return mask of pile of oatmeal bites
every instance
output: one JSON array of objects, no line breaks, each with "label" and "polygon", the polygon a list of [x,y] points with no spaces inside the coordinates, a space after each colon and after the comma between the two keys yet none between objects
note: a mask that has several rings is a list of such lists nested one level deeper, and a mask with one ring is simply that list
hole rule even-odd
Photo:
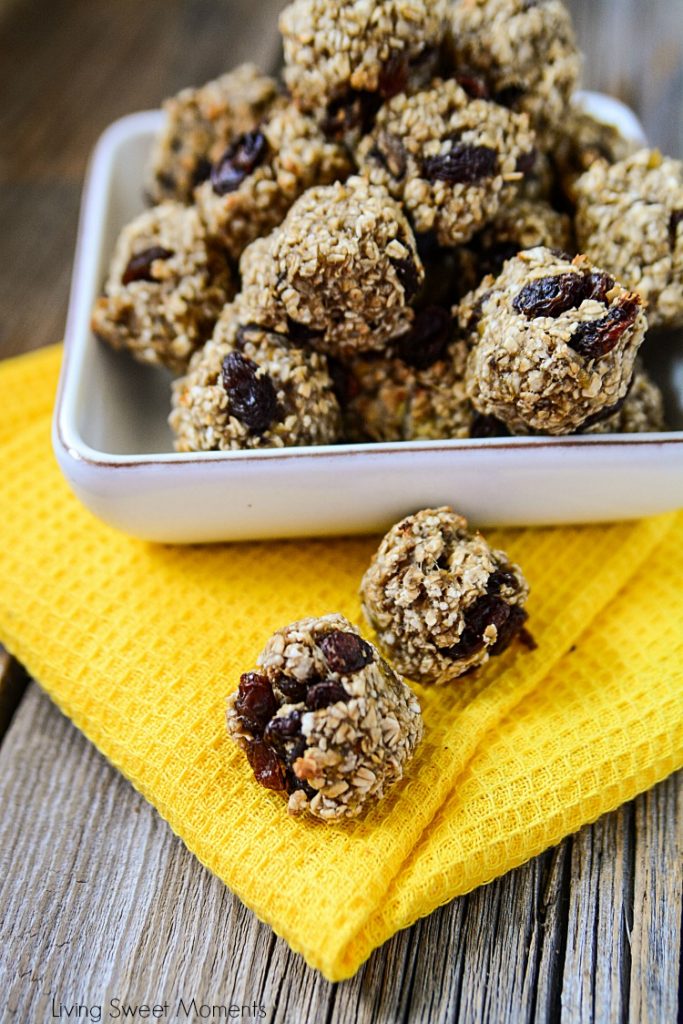
[{"label": "pile of oatmeal bites", "polygon": [[165,102],[166,123],[155,144],[146,188],[151,206],[121,232],[92,325],[98,337],[142,361],[174,370],[170,420],[178,452],[528,434],[653,431],[663,428],[662,397],[637,357],[647,328],[683,325],[683,163],[635,145],[612,126],[595,120],[573,99],[582,66],[570,18],[561,0],[294,0],[280,15],[285,61],[281,82],[248,63]]},{"label": "pile of oatmeal bites", "polygon": [[[683,326],[683,163],[636,146],[612,126],[593,119],[574,98],[582,65],[568,12],[560,0],[295,0],[280,15],[285,61],[281,83],[248,63],[165,102],[166,124],[155,144],[147,184],[150,207],[121,232],[92,322],[95,335],[143,363],[165,366],[175,373],[169,419],[178,452],[536,434],[655,431],[663,428],[662,396],[637,357],[648,327]],[[395,525],[384,538],[361,584],[363,609],[378,646],[368,643],[348,620],[337,614],[299,620],[276,632],[228,702],[228,728],[261,785],[286,797],[289,811],[332,822],[356,816],[401,778],[424,730],[418,700],[403,677],[425,684],[450,684],[525,637],[527,585],[521,571],[449,508],[423,510]]]}]

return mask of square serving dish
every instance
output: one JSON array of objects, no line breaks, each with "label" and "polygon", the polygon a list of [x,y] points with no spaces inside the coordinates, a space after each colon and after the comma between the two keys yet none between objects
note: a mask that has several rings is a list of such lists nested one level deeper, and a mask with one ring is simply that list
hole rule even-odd
[{"label": "square serving dish", "polygon": [[[381,530],[417,508],[451,504],[479,525],[527,525],[616,520],[653,514],[683,505],[683,332],[648,339],[644,346],[645,365],[665,393],[667,420],[673,430],[656,434],[449,440],[188,454],[175,453],[166,420],[170,404],[170,377],[166,372],[143,366],[99,343],[90,330],[90,312],[103,283],[116,238],[123,225],[143,209],[144,169],[152,141],[162,122],[161,111],[133,114],[114,123],[101,137],[93,154],[85,186],[66,332],[66,349],[54,419],[53,442],[58,461],[75,494],[96,516],[132,535],[149,540],[179,543],[356,533]],[[584,102],[598,116],[643,141],[642,129],[633,113],[616,100],[596,94],[583,94]]]}]

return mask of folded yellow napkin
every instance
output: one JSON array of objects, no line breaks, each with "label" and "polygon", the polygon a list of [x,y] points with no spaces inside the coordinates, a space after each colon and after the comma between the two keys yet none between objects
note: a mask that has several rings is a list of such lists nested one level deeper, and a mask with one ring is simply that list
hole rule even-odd
[{"label": "folded yellow napkin", "polygon": [[339,611],[361,624],[357,587],[378,538],[183,547],[155,545],[128,538],[95,520],[68,491],[50,450],[50,413],[62,351],[53,348],[0,365],[4,409],[0,425],[3,541],[0,551],[0,637],[72,720],[157,808],[196,856],[314,967],[331,979],[348,978],[385,939],[445,902],[507,871],[666,776],[683,763],[683,515],[667,515],[635,523],[549,529],[490,531],[489,539],[520,563],[531,584],[530,626],[539,647],[530,653],[517,645],[477,675],[441,689],[416,688],[425,715],[425,739],[405,778],[379,807],[360,820],[335,827],[288,817],[280,797],[255,785],[244,757],[226,738],[224,700],[253,662],[271,631],[298,617]]}]

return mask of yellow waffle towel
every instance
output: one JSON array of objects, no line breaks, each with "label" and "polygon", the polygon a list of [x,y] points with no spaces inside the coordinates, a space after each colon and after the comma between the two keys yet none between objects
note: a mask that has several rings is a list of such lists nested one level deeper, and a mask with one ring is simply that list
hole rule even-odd
[{"label": "yellow waffle towel", "polygon": [[531,584],[530,625],[539,647],[534,651],[510,650],[481,673],[449,688],[416,688],[424,712],[426,737],[404,780],[366,818],[338,827],[288,818],[281,798],[255,785],[243,755],[228,740],[224,726],[224,701],[274,629],[303,616],[338,611],[361,623],[357,586],[379,538],[185,547],[162,546],[133,540],[96,521],[74,498],[60,475],[50,448],[50,415],[62,350],[53,348],[0,365],[3,414],[0,423],[3,539],[0,556],[0,640],[23,662],[61,708],[153,804],[199,859],[313,966],[335,981],[351,976],[378,945],[439,905],[509,870],[667,776],[683,763],[683,515],[667,515],[635,523],[490,532],[489,539],[520,563]]}]

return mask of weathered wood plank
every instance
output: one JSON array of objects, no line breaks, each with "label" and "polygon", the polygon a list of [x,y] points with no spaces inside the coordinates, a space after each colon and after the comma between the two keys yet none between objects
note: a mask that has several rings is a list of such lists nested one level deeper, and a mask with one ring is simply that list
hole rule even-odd
[{"label": "weathered wood plank", "polygon": [[[58,712],[34,685],[15,716],[0,752],[0,904],[0,1019],[48,1021],[52,1002],[106,1004],[111,998],[174,1004],[181,998],[207,1004],[264,1005],[270,1021],[355,1021],[366,1024],[490,1021],[494,1024],[553,1023],[560,1019],[560,989],[563,1020],[627,1020],[673,1021],[676,1013],[676,967],[680,950],[681,840],[669,826],[683,786],[674,779],[502,879],[443,908],[389,941],[351,981],[333,986],[308,968],[193,858],[152,809]],[[609,981],[613,964],[629,965],[618,972],[614,985]],[[628,952],[629,931],[633,936],[633,955]]]}]

